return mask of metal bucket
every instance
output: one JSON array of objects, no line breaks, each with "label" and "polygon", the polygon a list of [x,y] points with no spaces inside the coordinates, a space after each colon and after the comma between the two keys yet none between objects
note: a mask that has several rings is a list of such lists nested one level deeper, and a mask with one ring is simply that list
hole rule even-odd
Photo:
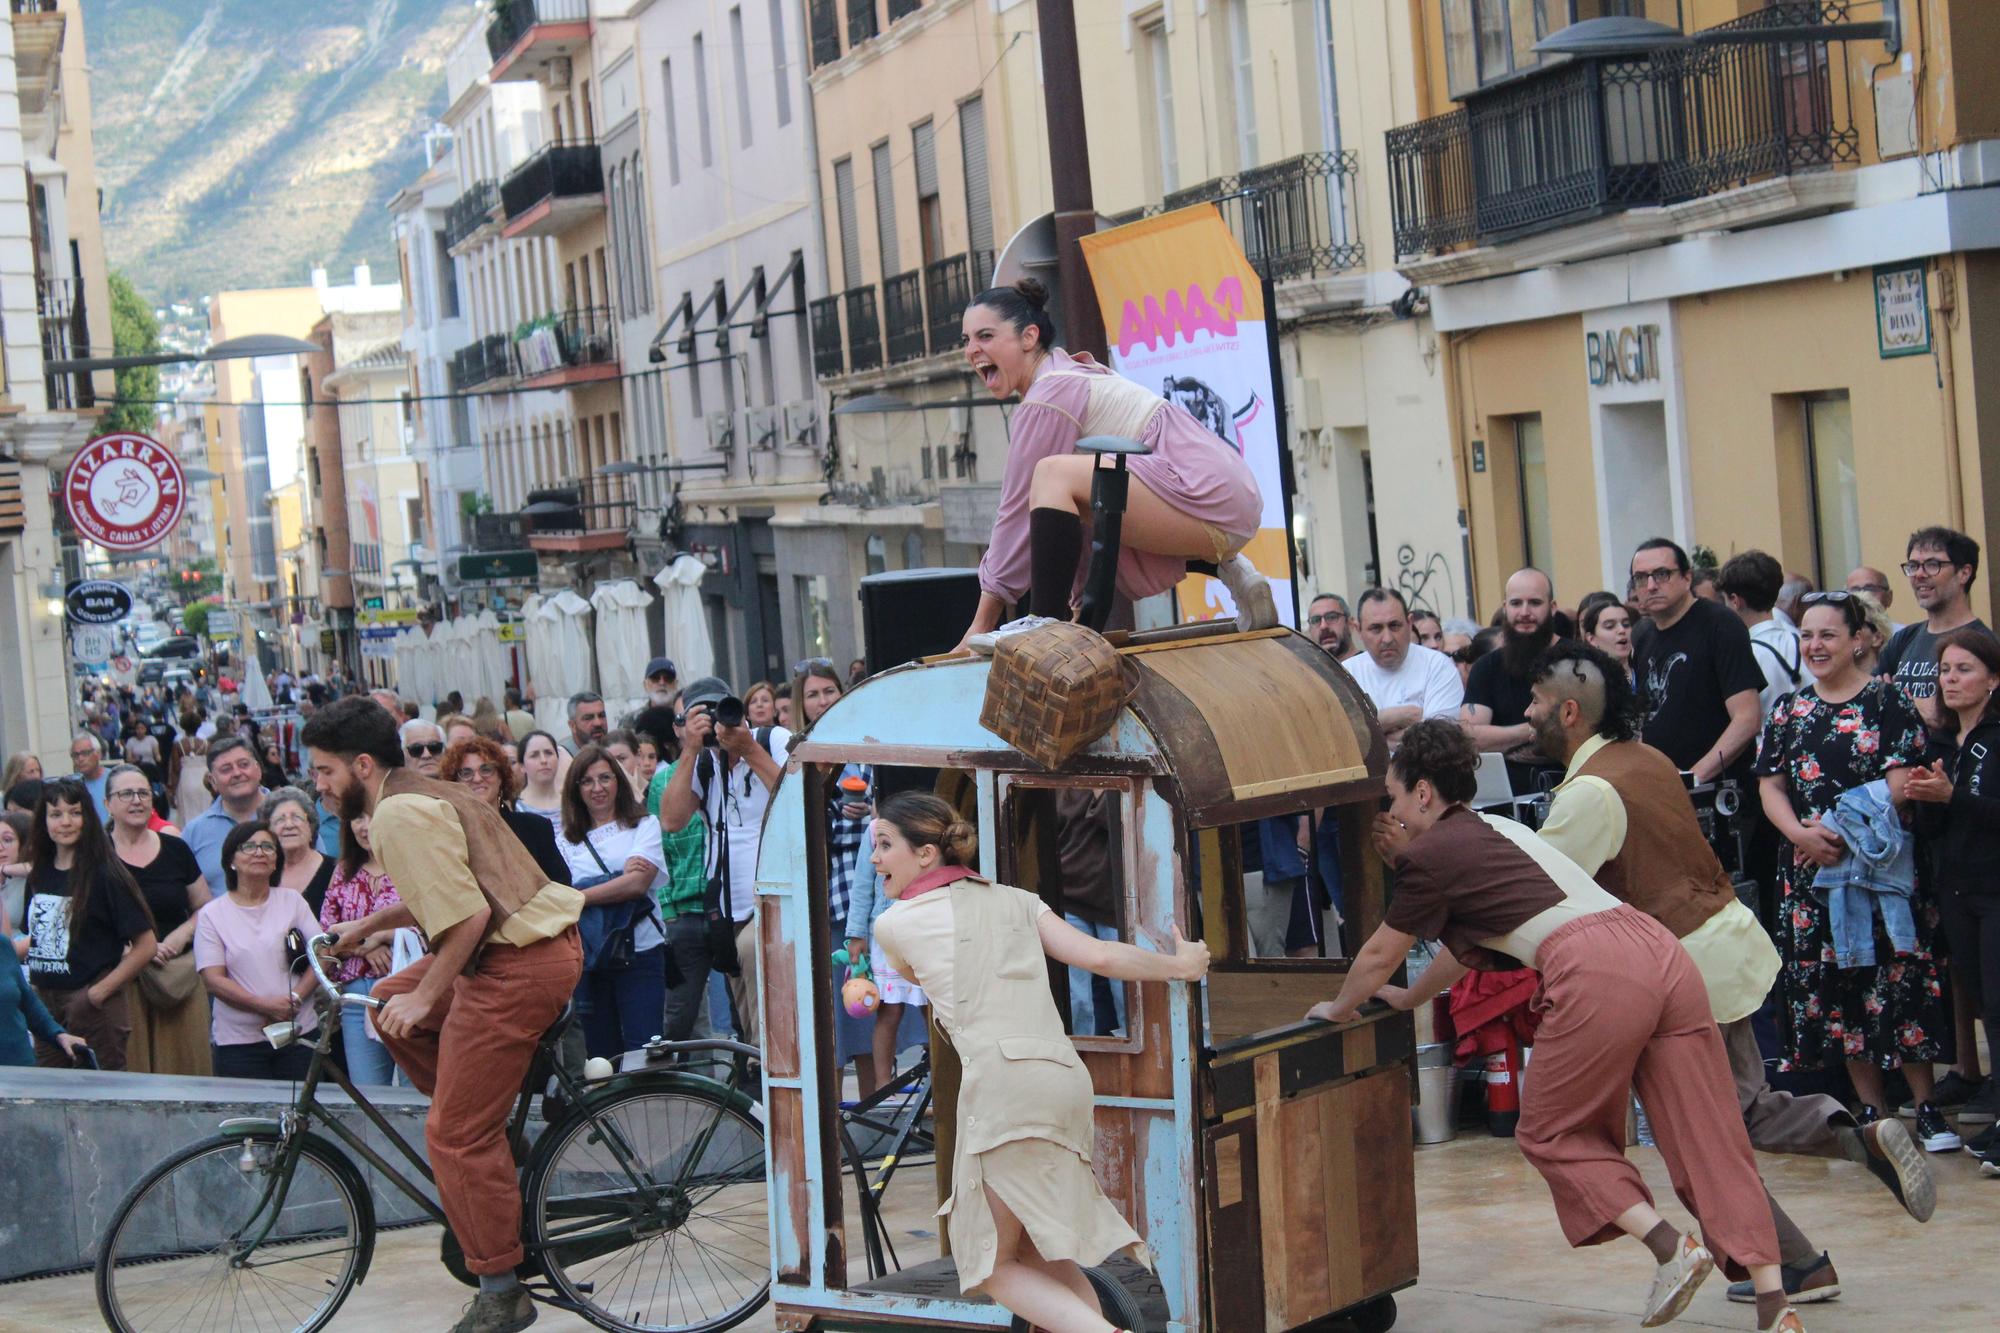
[{"label": "metal bucket", "polygon": [[1413,1109],[1415,1141],[1419,1144],[1436,1144],[1450,1141],[1455,1137],[1459,1098],[1458,1071],[1452,1062],[1452,1047],[1448,1042],[1419,1046],[1417,1053],[1417,1074],[1419,1102]]}]

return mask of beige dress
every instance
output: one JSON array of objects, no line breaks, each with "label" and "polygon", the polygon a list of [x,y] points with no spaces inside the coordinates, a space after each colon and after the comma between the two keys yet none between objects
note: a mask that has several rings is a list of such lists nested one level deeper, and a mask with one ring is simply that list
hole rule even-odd
[{"label": "beige dress", "polygon": [[1122,1251],[1147,1264],[1151,1255],[1136,1232],[1104,1195],[1091,1170],[1093,1091],[1089,1075],[1062,1025],[1049,990],[1037,923],[1048,905],[1019,889],[971,877],[893,905],[875,923],[875,939],[892,966],[921,985],[963,1065],[952,1195],[938,1211],[946,1223],[962,1291],[971,1291],[992,1275],[998,1233],[986,1195],[989,1189],[1015,1214],[1042,1257],[1095,1265]]}]

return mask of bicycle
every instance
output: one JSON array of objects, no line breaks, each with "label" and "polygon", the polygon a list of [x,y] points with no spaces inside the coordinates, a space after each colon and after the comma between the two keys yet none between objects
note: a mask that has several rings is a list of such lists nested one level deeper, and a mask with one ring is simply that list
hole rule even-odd
[{"label": "bicycle", "polygon": [[[745,1320],[768,1300],[771,1268],[762,1106],[734,1083],[681,1068],[648,1068],[653,1061],[711,1054],[743,1071],[757,1056],[756,1049],[730,1041],[649,1042],[637,1069],[586,1083],[561,1066],[556,1048],[573,1015],[569,1008],[542,1037],[508,1125],[508,1140],[521,1175],[525,1260],[519,1271],[534,1299],[620,1333],[717,1333]],[[328,1056],[342,1003],[379,1004],[366,996],[342,995],[326,974],[320,952],[334,937],[322,934],[305,952],[319,983],[310,996],[320,1020],[310,1065],[293,1104],[276,1118],[236,1117],[159,1163],[133,1186],[111,1218],[98,1252],[94,1277],[99,1308],[109,1328],[125,1333],[323,1329],[368,1273],[376,1238],[374,1203],[357,1157],[444,1227],[444,1260],[458,1280],[475,1286],[440,1207],[381,1153],[316,1101],[323,1079],[330,1078],[426,1183],[436,1185],[429,1165]],[[557,1092],[543,1099],[544,1128],[530,1141],[530,1103],[552,1078]],[[294,1024],[275,1024],[266,1034],[280,1048],[299,1038]]]},{"label": "bicycle", "polygon": [[[857,1199],[862,1216],[864,1248],[870,1280],[884,1277],[892,1264],[898,1271],[902,1266],[881,1220],[881,1200],[901,1160],[913,1149],[918,1152],[935,1152],[934,1136],[919,1126],[932,1101],[929,1058],[927,1053],[911,1067],[861,1099],[839,1110],[840,1143],[855,1179]],[[858,1129],[873,1133],[880,1164],[872,1180],[867,1173],[867,1158],[854,1131]],[[901,1106],[884,1120],[871,1114],[893,1098],[903,1098]],[[882,1138],[889,1139],[884,1152]]]}]

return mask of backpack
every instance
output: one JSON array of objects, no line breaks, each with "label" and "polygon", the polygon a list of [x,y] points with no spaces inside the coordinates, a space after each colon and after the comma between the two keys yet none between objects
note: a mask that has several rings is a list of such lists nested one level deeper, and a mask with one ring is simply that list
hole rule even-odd
[{"label": "backpack", "polygon": [[1791,686],[1795,688],[1801,683],[1803,677],[1798,639],[1794,636],[1794,660],[1788,663],[1776,647],[1768,642],[1754,637],[1751,640],[1753,647],[1762,647],[1782,669]]}]

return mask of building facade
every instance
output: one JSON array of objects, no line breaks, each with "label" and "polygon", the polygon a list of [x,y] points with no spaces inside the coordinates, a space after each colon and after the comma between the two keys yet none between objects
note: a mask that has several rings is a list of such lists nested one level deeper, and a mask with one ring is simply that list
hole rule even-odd
[{"label": "building facade", "polygon": [[[1759,547],[1826,587],[1860,563],[1894,569],[1914,528],[1943,522],[1990,543],[2000,499],[1994,454],[1980,446],[2000,411],[2000,148],[1993,51],[2000,48],[2000,8],[1964,0],[1884,7],[1788,0],[1768,6],[1713,0],[1505,5],[1425,0],[1417,81],[1431,114],[1388,135],[1399,267],[1427,292],[1447,359],[1454,473],[1468,510],[1479,606],[1492,609],[1508,571],[1528,562],[1550,569],[1565,603],[1598,586],[1623,590],[1635,542],[1659,533],[1716,555]],[[1614,48],[1572,55],[1534,49],[1570,23],[1608,14],[1654,21]],[[1985,578],[1973,588],[1982,616],[1992,606]],[[1549,154],[1532,162],[1516,149],[1533,141]]]}]

